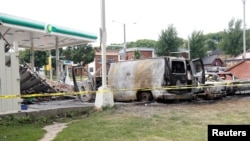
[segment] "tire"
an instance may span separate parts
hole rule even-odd
[[[139,97],[139,101],[143,102],[147,102],[152,101],[153,98],[151,93],[147,91],[143,91],[145,92],[140,92]]]

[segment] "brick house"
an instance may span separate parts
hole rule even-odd
[[[135,51],[139,51],[140,53],[140,58],[138,59],[142,59],[151,58],[155,57],[155,53],[153,48],[130,48],[126,49],[126,60],[133,60],[135,59],[134,54]],[[119,52],[119,61],[123,60],[122,57],[122,56],[124,53],[124,49],[121,49]]]
[[[237,64],[243,60],[243,54],[241,54],[233,58],[229,59],[225,59],[225,62],[228,67],[229,67],[233,66]],[[250,52],[246,52],[246,58],[250,58]]]
[[[211,55],[213,56],[207,56],[202,59],[204,65],[204,69],[208,71],[218,71],[217,69],[221,67],[224,67],[225,65],[221,58],[216,55]]]
[[[243,60],[239,62],[235,65],[230,67],[231,68],[226,69],[226,72],[230,72],[234,74],[237,78],[242,79],[250,79],[250,72],[249,74],[250,70],[250,59],[245,59],[247,60]]]
[[[99,51],[95,51],[95,57],[93,62],[88,64],[86,67],[88,70],[92,75],[101,76],[102,62],[101,50]],[[141,55],[140,59],[151,58],[155,56],[154,53],[154,49],[152,48],[128,48],[126,51],[127,60],[133,60],[134,58],[134,51],[138,50],[138,52],[139,50]],[[106,50],[106,66],[107,72],[106,70],[107,74],[110,66],[110,63],[121,61],[125,61],[122,58],[123,53],[124,55],[124,51],[123,49],[118,52],[117,50]]]
[[[88,64],[87,66],[88,70],[92,75],[96,74],[97,75],[101,75],[102,62],[102,58],[101,54],[102,54],[101,50],[99,51],[95,51],[95,57],[93,62]],[[118,62],[118,51],[116,50],[106,50],[106,62],[107,66],[106,64],[107,72],[108,72],[109,67],[110,63],[117,62]]]

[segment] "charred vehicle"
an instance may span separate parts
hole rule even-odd
[[[72,74],[74,87],[74,91],[76,92],[80,92],[82,94],[77,94],[79,100],[83,102],[86,102],[94,100],[95,96],[95,91],[94,93],[95,89],[96,85],[97,85],[95,77],[91,75],[85,67],[81,66],[75,66],[73,67],[72,68]],[[83,70],[86,75],[86,79],[82,81],[77,81],[75,71],[76,69],[80,69]],[[82,75],[81,77],[83,77]],[[83,92],[84,91],[86,92]]]
[[[220,77],[218,73],[212,72],[205,72],[205,82],[204,89],[205,89],[204,93],[199,94],[199,96],[201,96],[206,99],[209,99],[220,98],[224,97],[228,94],[226,93],[230,93],[234,90],[233,89],[230,85],[231,81],[230,80],[226,80]]]
[[[204,88],[205,92],[200,94],[199,95],[199,96],[203,95],[203,98],[209,99],[220,98],[224,97],[228,95],[245,94],[249,94],[250,92],[250,80],[245,80],[239,79],[236,77],[230,72],[205,72],[205,83]]]
[[[165,100],[169,100],[192,99],[198,93],[204,91],[198,86],[205,83],[205,77],[203,64],[201,59],[190,60],[183,58],[171,57],[167,56],[167,57],[152,58],[148,59],[127,61],[112,63],[111,64],[108,74],[108,85],[112,88],[115,101],[149,101],[162,99]],[[200,73],[201,75],[197,75]]]
[[[227,95],[231,95],[244,94],[249,94],[250,92],[250,80],[248,79],[240,79],[236,77],[233,73],[229,72],[219,72],[218,74],[219,76],[222,80],[227,82]]]

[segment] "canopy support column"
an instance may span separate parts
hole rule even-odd
[[[60,61],[59,58],[59,52],[58,41],[58,37],[56,37],[56,73],[57,79],[55,80],[59,81],[60,79],[60,74],[59,61]]]
[[[34,56],[35,56],[33,44],[30,50],[30,65],[32,70],[34,71]]]

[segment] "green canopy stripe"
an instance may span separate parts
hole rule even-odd
[[[43,23],[38,22],[34,21],[27,20],[19,18],[13,16],[9,16],[4,14],[1,14],[0,17],[0,21],[4,23],[14,25],[21,26],[29,28],[37,29],[41,30],[45,30],[44,29],[45,24]]]
[[[73,36],[87,39],[92,40],[96,40],[97,38],[97,36],[93,34],[82,32],[76,30],[68,29],[70,28],[65,28],[49,24],[47,24],[40,22],[32,20],[29,20],[27,19],[14,16],[0,13],[0,22],[7,25],[11,26],[17,26],[25,28],[30,28],[32,31],[32,29],[41,30],[50,34],[56,33],[64,35],[68,35],[73,37]]]
[[[69,31],[69,29],[53,26],[52,27],[51,32],[59,33],[68,35],[81,37],[84,38],[93,39],[97,39],[97,36],[81,32],[76,31],[71,29]]]

